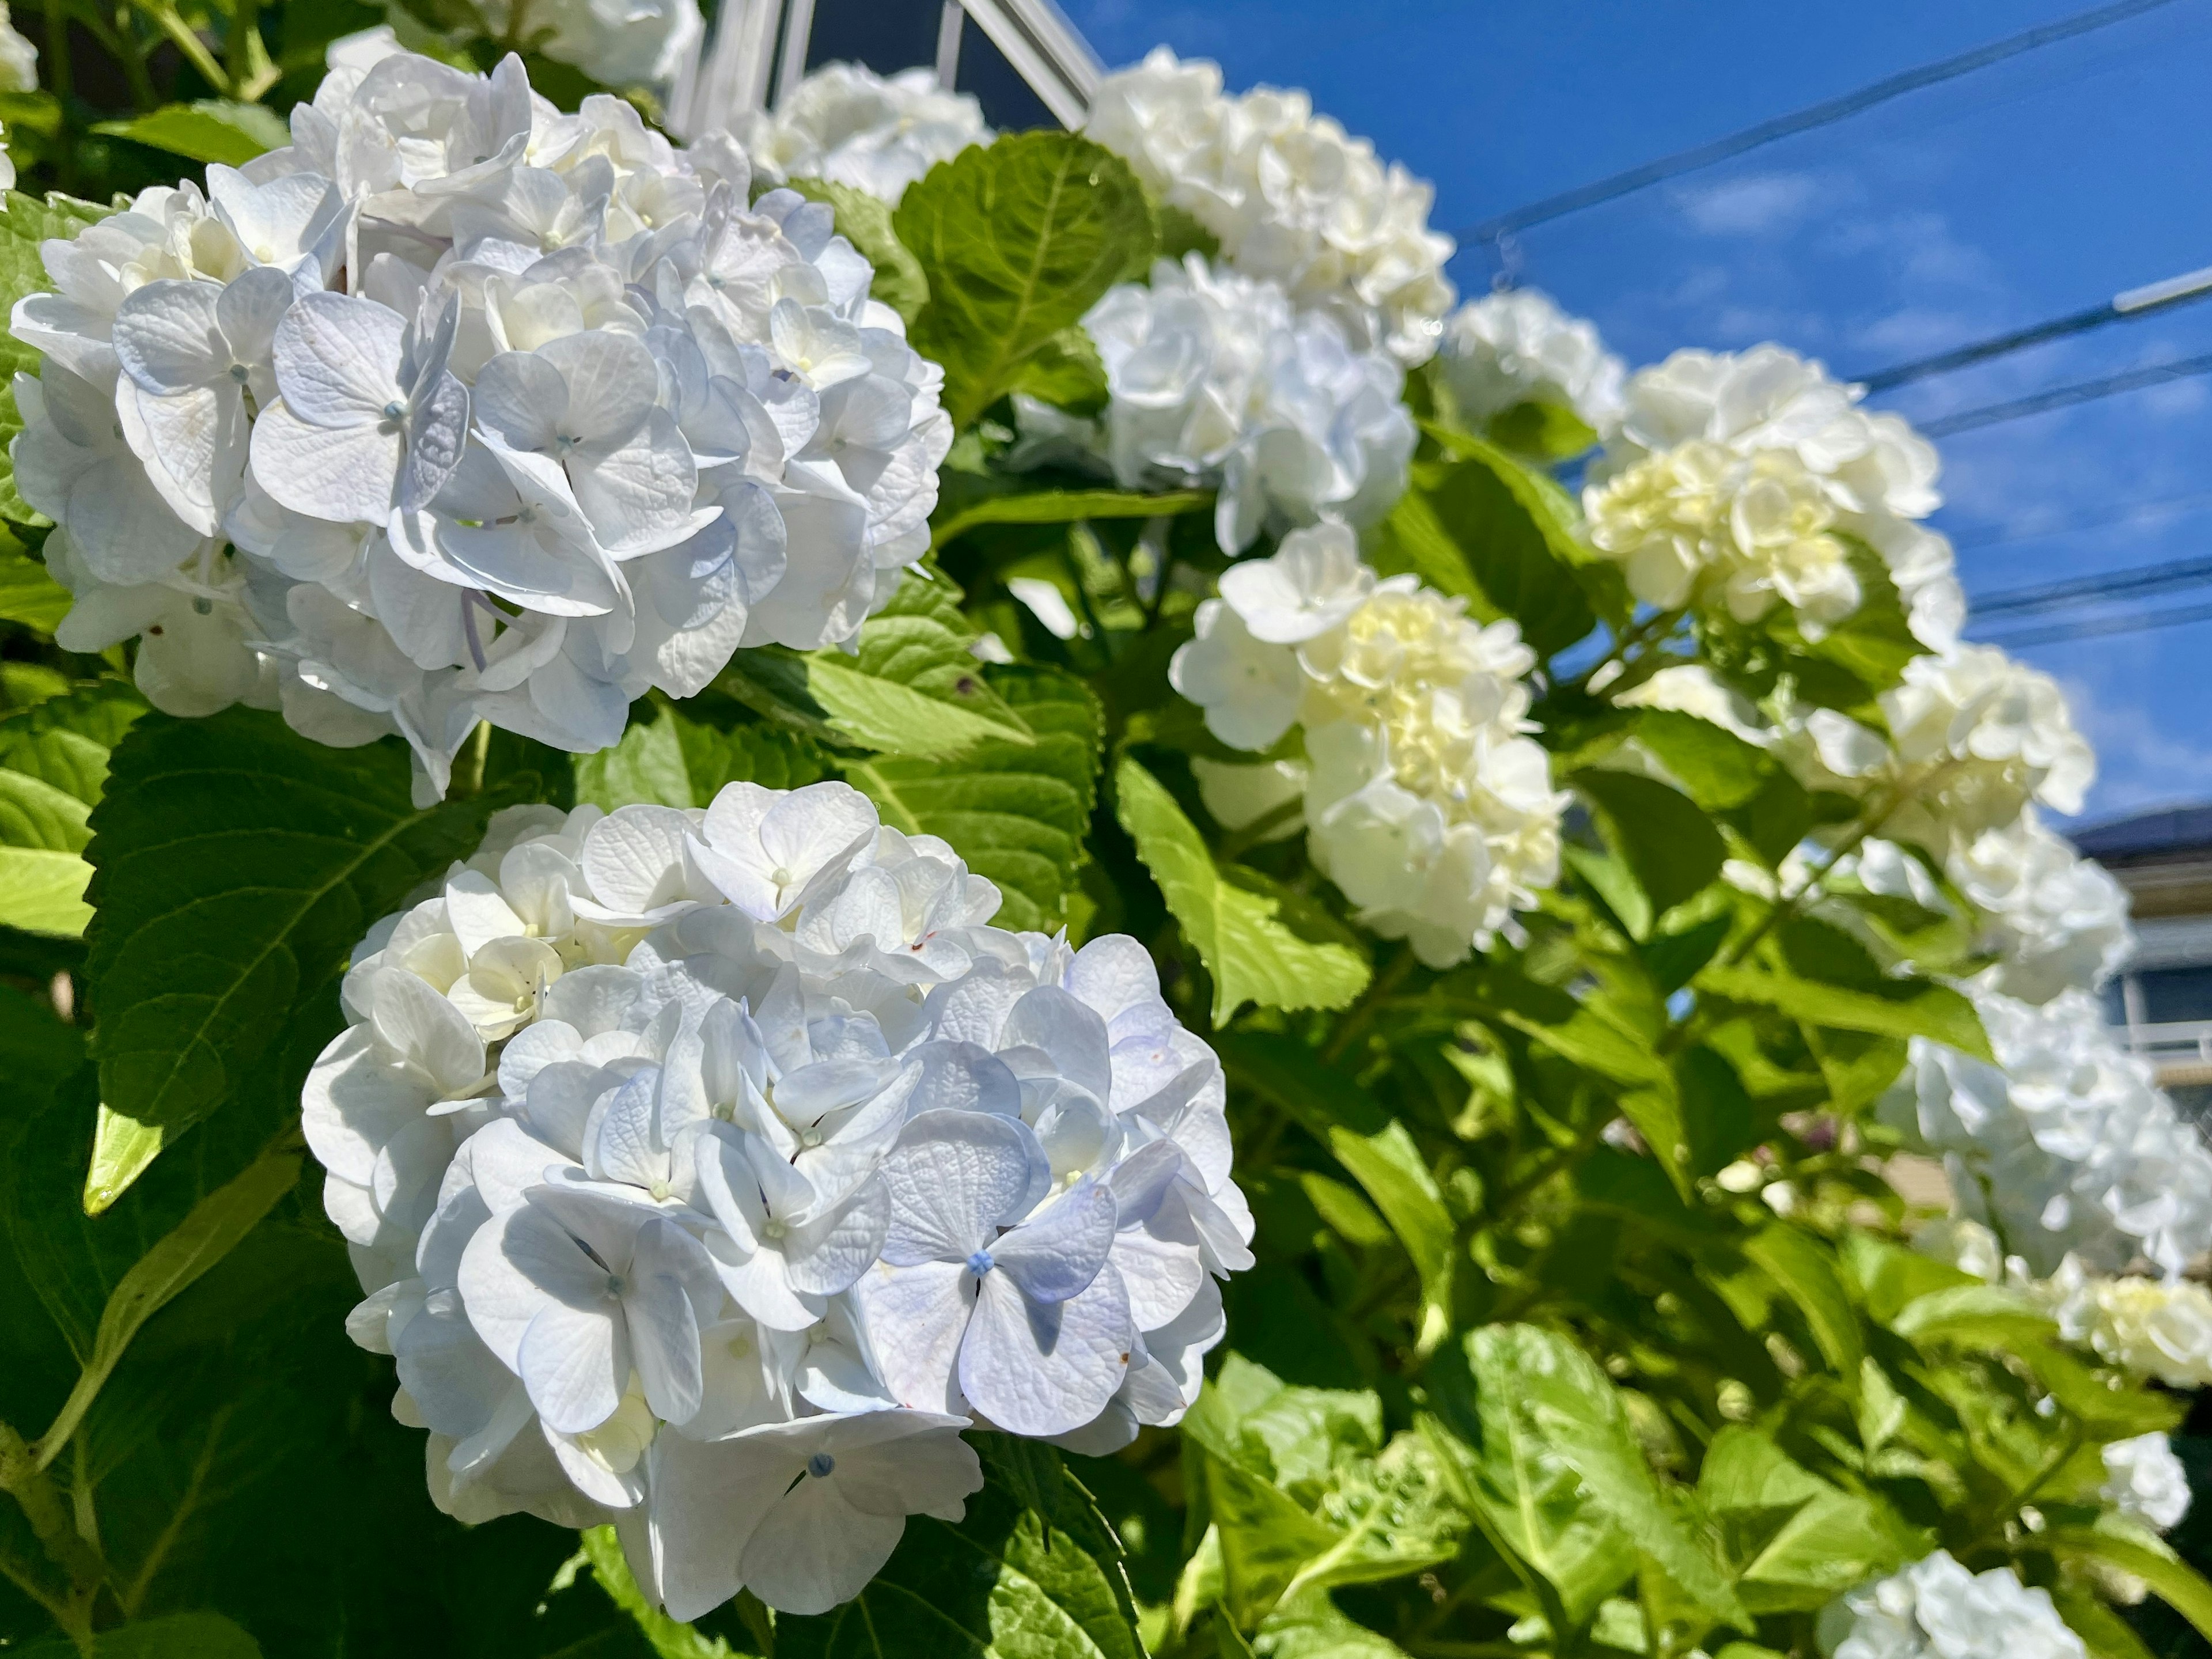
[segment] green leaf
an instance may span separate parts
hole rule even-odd
[[[219,100],[200,100],[189,104],[169,104],[130,119],[95,124],[94,132],[122,137],[204,163],[213,162],[238,167],[270,150],[290,144],[290,135],[283,118],[264,106]]]
[[[75,853],[0,846],[0,924],[33,933],[71,938],[82,936],[94,915],[84,897],[94,868]]]
[[[85,824],[90,807],[76,796],[27,775],[0,766],[0,846],[72,853],[80,852],[90,837]]]
[[[1071,1659],[1145,1659],[1142,1646],[1117,1583],[1118,1559],[1102,1557],[1110,1542],[1050,1522],[994,1482],[968,1499],[966,1519],[957,1527],[924,1516],[909,1516],[903,1539],[884,1569],[857,1599],[817,1618],[778,1617],[775,1625],[775,1659],[1026,1659],[1063,1655]]]
[[[1340,1610],[1325,1592],[1304,1592],[1277,1607],[1261,1624],[1251,1650],[1269,1659],[1406,1659],[1404,1650],[1384,1637],[1354,1621]]]
[[[407,753],[395,740],[342,751],[295,735],[273,714],[236,708],[200,721],[149,715],[135,725],[117,749],[88,855],[96,870],[86,975],[100,1016],[95,1042],[102,1101],[113,1113],[174,1136],[217,1109],[243,1083],[307,995],[322,992],[371,923],[394,908],[414,886],[477,845],[489,812],[536,782],[522,776],[499,791],[421,809],[412,806]],[[325,1003],[317,1018],[335,1031],[338,1011]]]
[[[1413,569],[1449,592],[1467,595],[1486,614],[1513,617],[1539,655],[1548,656],[1588,635],[1595,621],[1576,569],[1589,556],[1574,536],[1574,506],[1557,484],[1496,446],[1464,434],[1449,434],[1452,459],[1418,468],[1413,488],[1370,538],[1370,556],[1385,574]]]
[[[1723,727],[1693,715],[1674,710],[1653,708],[1640,712],[1634,728],[1636,737],[1656,757],[1696,804],[1711,811],[1743,806],[1757,794],[1776,767],[1771,756]]]
[[[1653,779],[1628,772],[1586,769],[1573,775],[1568,781],[1590,801],[1601,819],[1608,842],[1627,864],[1650,898],[1655,918],[1699,891],[1717,877],[1725,856],[1724,845],[1709,815],[1682,793]]]
[[[889,605],[863,625],[854,653],[832,648],[802,655],[771,649],[738,653],[726,677],[738,695],[793,726],[811,730],[829,740],[922,759],[951,760],[989,740],[1024,744],[1034,739],[1026,725],[988,684],[969,647],[976,635],[959,610],[960,591],[943,577],[915,569],[906,573]]]
[[[1611,1380],[1576,1342],[1556,1332],[1525,1325],[1486,1327],[1468,1339],[1479,1385],[1502,1388],[1529,1413],[1533,1425],[1578,1479],[1593,1504],[1698,1607],[1716,1621],[1749,1630],[1749,1616],[1692,1523],[1647,1463]]]
[[[788,187],[812,201],[826,204],[833,208],[837,232],[845,236],[874,268],[870,295],[893,308],[911,331],[930,297],[928,282],[918,260],[896,234],[891,206],[866,191],[827,179],[798,177],[787,180]]]
[[[1197,830],[1163,786],[1133,759],[1124,757],[1115,773],[1116,814],[1189,941],[1213,977],[1212,1022],[1222,1026],[1248,1001],[1263,1008],[1335,1008],[1347,1006],[1368,983],[1370,969],[1350,933],[1317,908],[1249,871],[1217,867]]]
[[[1768,1436],[1741,1425],[1722,1427],[1706,1452],[1698,1480],[1698,1497],[1719,1522],[1725,1551],[1738,1569],[1738,1589],[1747,1607],[1757,1612],[1814,1611],[1836,1594],[1899,1565],[1897,1540],[1867,1500],[1844,1492],[1792,1462]]]
[[[1891,979],[1879,988],[1851,989],[1746,965],[1707,967],[1692,981],[1700,989],[1738,1001],[1771,1007],[1806,1024],[1899,1038],[1924,1036],[1984,1060],[1991,1060],[1987,1038],[1970,1000],[1951,988],[1914,978]]]
[[[1015,383],[1025,363],[1082,318],[1115,282],[1148,265],[1158,233],[1142,187],[1119,157],[1073,134],[1039,131],[1007,136],[940,164],[908,189],[893,217],[897,237],[915,255],[928,283],[929,298],[912,331],[915,349],[946,368],[945,405],[956,428],[966,428]]]
[[[1021,365],[1008,389],[1051,404],[1076,415],[1094,419],[1103,413],[1111,397],[1103,362],[1089,334],[1079,325],[1060,331]]]
[[[1857,611],[1805,649],[1813,657],[1845,669],[1871,692],[1878,694],[1900,684],[1906,663],[1927,653],[1927,647],[1911,631],[1907,613],[1887,566],[1878,552],[1856,537],[1843,538],[1863,595]]]
[[[1059,670],[1041,666],[989,666],[981,671],[990,686],[1035,735],[1030,744],[985,742],[969,752],[956,768],[916,759],[880,757],[848,764],[846,778],[875,800],[886,823],[906,833],[940,836],[960,854],[972,872],[997,884],[1005,899],[995,924],[1014,929],[1052,931],[1062,922],[1096,799],[1102,719],[1097,701],[1080,680]]]
[[[0,547],[0,620],[21,623],[50,635],[74,604],[73,596],[49,574],[45,566],[20,551]],[[12,405],[12,389],[8,394]]]
[[[148,706],[135,688],[125,681],[106,679],[81,684],[0,720],[0,766],[55,786],[88,806],[97,805],[106,780],[110,751]]]
[[[1047,490],[985,495],[958,508],[933,527],[933,546],[945,547],[975,527],[989,525],[1056,525],[1096,520],[1166,517],[1210,510],[1215,500],[1212,492],[1189,490],[1147,495],[1103,489],[1079,490]]]
[[[2054,1527],[2034,1540],[2061,1559],[2083,1559],[2102,1562],[2138,1577],[2208,1639],[2212,1639],[2212,1584],[2154,1534],[2107,1516],[2094,1528]]]
[[[1768,1273],[1803,1314],[1825,1359],[1855,1386],[1864,1352],[1864,1338],[1842,1279],[1826,1247],[1811,1234],[1778,1220],[1762,1228],[1743,1241],[1743,1252]]]
[[[67,1441],[146,1321],[229,1254],[296,1183],[301,1162],[301,1152],[286,1149],[271,1151],[197,1204],[177,1228],[156,1243],[122,1278],[109,1296],[77,1382],[45,1439],[49,1450]]]
[[[1233,1621],[1248,1630],[1265,1616],[1310,1563],[1325,1555],[1340,1541],[1337,1530],[1313,1516],[1273,1483],[1235,1464],[1210,1457],[1206,1461],[1207,1506],[1219,1533],[1227,1605]]]
[[[786,730],[756,724],[719,729],[658,698],[635,706],[631,723],[615,746],[575,759],[575,800],[609,811],[627,804],[651,803],[685,809],[707,806],[725,784],[748,780],[770,788],[790,789],[819,780],[824,769],[805,740]]]
[[[1361,1185],[1389,1224],[1414,1265],[1422,1286],[1425,1321],[1419,1345],[1423,1352],[1434,1346],[1449,1327],[1453,1271],[1458,1253],[1455,1230],[1441,1190],[1404,1123],[1395,1121],[1381,1132],[1364,1135],[1343,1125],[1331,1126],[1327,1135],[1331,1152]]]
[[[1480,1328],[1466,1340],[1464,1352],[1472,1387],[1443,1395],[1456,1434],[1431,1421],[1425,1429],[1461,1477],[1462,1499],[1480,1516],[1492,1540],[1536,1574],[1556,1597],[1565,1622],[1579,1627],[1635,1570],[1635,1555],[1626,1537],[1552,1438],[1537,1424],[1518,1381],[1523,1347],[1511,1326]]]
[[[731,1659],[732,1650],[726,1641],[705,1635],[673,1618],[651,1602],[635,1583],[613,1526],[608,1523],[582,1531],[580,1553],[606,1595],[631,1619],[658,1659]]]
[[[8,191],[0,216],[0,309],[11,315],[15,303],[29,294],[51,290],[52,284],[44,264],[40,245],[49,240],[71,240],[87,226],[106,217],[113,210],[56,193],[43,199]],[[20,525],[47,522],[22,502],[15,488],[12,462],[7,450],[23,424],[14,399],[13,378],[17,372],[38,374],[41,358],[35,349],[0,328],[0,516]],[[28,573],[9,565],[7,574],[31,605],[52,609],[55,595],[35,585]]]

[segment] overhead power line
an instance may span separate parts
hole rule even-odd
[[[2156,611],[2069,623],[2061,623],[2008,635],[1984,641],[2012,651],[2039,645],[2141,632],[2212,621],[2212,604],[2175,611]]]
[[[1977,622],[1999,617],[2021,616],[2140,598],[2212,584],[2212,559],[2200,556],[2009,590],[1975,599],[1971,612]]]
[[[1492,217],[1460,234],[1464,241],[1494,242],[1509,234],[1630,194],[1783,139],[1852,117],[1887,101],[1992,65],[2007,59],[2122,22],[2172,3],[2172,0],[2119,0],[1932,64],[1900,72],[1860,89],[1752,126],[1729,137],[1674,154]]]
[[[1931,376],[1951,372],[2047,342],[2082,333],[2114,323],[2136,319],[2212,295],[2212,265],[2160,282],[2124,292],[2101,305],[2005,334],[1855,378],[1871,394]]]
[[[2212,355],[2204,355],[2129,371],[2094,380],[2063,386],[2008,402],[1960,412],[1918,423],[1919,433],[1929,438],[1939,438],[2212,372]]]

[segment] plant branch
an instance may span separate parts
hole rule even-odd
[[[1304,801],[1301,794],[1279,804],[1224,837],[1218,854],[1219,860],[1233,860],[1254,846],[1270,838],[1275,830],[1281,828],[1304,811]]]
[[[1401,945],[1392,962],[1372,980],[1322,1053],[1323,1062],[1332,1064],[1342,1057],[1371,1022],[1381,1004],[1394,994],[1416,965],[1410,945]]]

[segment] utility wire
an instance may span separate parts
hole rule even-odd
[[[2158,9],[2173,0],[2119,0],[1932,64],[1905,70],[1855,91],[1750,127],[1729,137],[1674,154],[1490,218],[1462,233],[1462,240],[1492,243],[1520,230],[1623,197],[1785,138],[1852,117],[1887,101],[1992,65],[2015,56],[2086,34]]]
[[[1869,394],[2000,357],[2033,346],[2091,331],[2113,323],[2136,319],[2212,295],[2212,267],[2207,267],[2122,293],[2100,306],[1869,374],[1854,377]]]
[[[2070,623],[2062,623],[2008,635],[1983,642],[2013,651],[2039,645],[2135,633],[2212,621],[2212,605],[2203,605],[2176,611],[2151,611]]]
[[[1997,617],[2027,615],[2128,599],[2212,584],[2212,558],[2200,556],[2004,591],[1973,600],[1971,613],[1978,622]]]
[[[1927,438],[1938,438],[2212,372],[2212,353],[2129,371],[2097,380],[2060,387],[2005,403],[1964,411],[1918,423],[1917,430]]]

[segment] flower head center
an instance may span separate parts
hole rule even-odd
[[[969,1255],[965,1264],[969,1271],[980,1279],[992,1271],[995,1264],[994,1257],[988,1250],[980,1249]]]
[[[825,1452],[817,1452],[808,1458],[805,1467],[807,1474],[817,1479],[826,1478],[832,1474],[836,1467],[836,1460],[831,1455]]]

